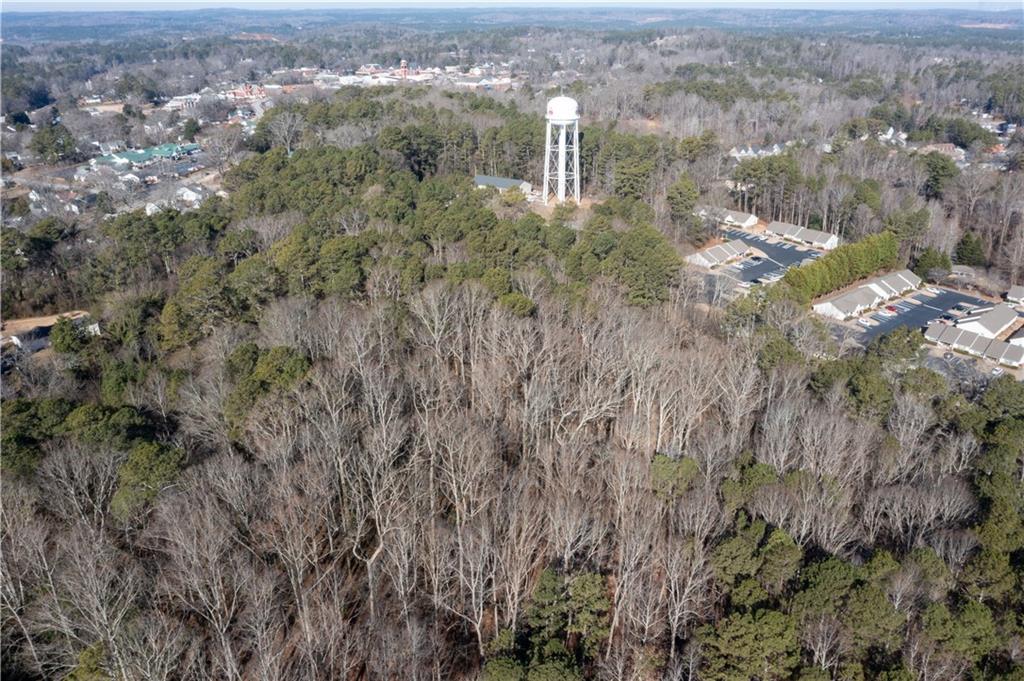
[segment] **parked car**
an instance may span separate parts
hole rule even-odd
[[[945,360],[949,360],[953,359],[954,355],[952,352],[947,352],[942,355]]]
[[[879,310],[878,314],[881,316],[886,317],[892,318],[897,316],[895,313],[891,312],[886,309],[882,309],[884,310]]]
[[[858,324],[862,325],[862,326],[870,328],[871,327],[875,325],[872,322],[865,318],[860,318],[862,319],[858,319]]]
[[[894,313],[898,313],[899,312],[899,308],[898,308],[894,305],[887,305],[885,309],[889,311]]]
[[[1000,367],[997,367],[992,370],[991,375],[996,377],[1001,376],[1004,372],[1005,374],[1004,369]]]
[[[937,295],[941,293],[941,290],[937,288],[933,287],[926,287],[926,289],[925,290],[929,292]]]
[[[737,286],[744,289],[748,289],[752,286],[751,282],[743,281],[739,281],[741,282],[738,282]]]
[[[948,324],[952,323],[956,321],[956,317],[948,313],[940,316],[939,320],[944,322]]]

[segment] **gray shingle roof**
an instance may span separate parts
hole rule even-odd
[[[947,326],[938,322],[934,322],[928,326],[924,333],[925,340],[936,342],[940,339]]]
[[[780,221],[772,221],[767,227],[767,232],[781,235],[790,238],[818,245],[825,245],[834,235],[822,231],[807,228]]]
[[[950,326],[945,328],[938,337],[937,342],[943,345],[951,346],[974,355],[1013,366],[1020,366],[1024,359],[1024,347],[1012,345],[1004,341],[996,340],[965,330]],[[926,332],[925,337],[930,340],[935,340],[935,329],[932,328],[938,325],[933,323]]]
[[[902,270],[871,280],[855,289],[835,298],[831,302],[833,306],[847,316],[854,314],[865,307],[869,307],[900,294],[905,291],[920,285],[921,279],[908,270]]]
[[[491,186],[500,189],[507,189],[521,186],[524,182],[523,180],[485,175],[474,175],[474,184],[478,186]]]
[[[976,323],[993,336],[997,335],[1011,325],[1017,318],[1017,313],[1013,308],[1005,304],[999,304],[989,310],[973,316],[963,318],[958,321],[958,325],[962,325],[970,323]]]
[[[1024,363],[1024,347],[1021,346],[1009,345],[1001,360],[1003,362],[1014,366],[1018,366]]]
[[[729,260],[740,256],[749,251],[749,247],[741,239],[735,239],[731,241],[711,247],[695,255],[702,257],[713,265],[721,264]]]

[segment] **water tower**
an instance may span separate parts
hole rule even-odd
[[[578,145],[579,141],[579,121],[578,104],[574,99],[564,96],[558,96],[548,101],[546,117],[546,135],[543,197],[546,205],[550,194],[553,190],[558,202],[562,204],[566,200],[567,188],[578,205],[580,198]]]

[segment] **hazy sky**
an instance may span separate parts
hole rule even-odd
[[[450,7],[570,6],[568,5],[695,8],[731,7],[826,9],[877,9],[888,8],[909,9],[952,8],[982,10],[1020,8],[1020,2],[988,0],[901,0],[893,2],[862,0],[847,1],[805,0],[698,0],[656,1],[631,3],[623,0],[399,0],[392,1],[338,0],[65,0],[0,0],[4,11],[77,10],[155,10],[224,7],[252,9],[296,9],[357,8]]]

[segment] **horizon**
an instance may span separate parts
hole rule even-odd
[[[476,2],[457,0],[434,2],[427,0],[405,0],[395,3],[383,1],[305,0],[297,2],[283,2],[279,0],[156,0],[140,10],[132,0],[103,0],[93,3],[71,0],[8,0],[0,6],[0,13],[93,12],[123,12],[134,13],[207,10],[266,11],[323,11],[338,10],[361,11],[404,10],[467,10],[532,8],[553,10],[571,8],[614,10],[700,10],[733,9],[788,10],[843,12],[880,11],[918,11],[951,10],[992,12],[1016,10],[1020,5],[1010,2],[943,0],[901,0],[897,2],[858,1],[848,2],[813,0],[734,0],[625,3],[621,0],[563,0],[553,3],[536,0],[480,0]]]

